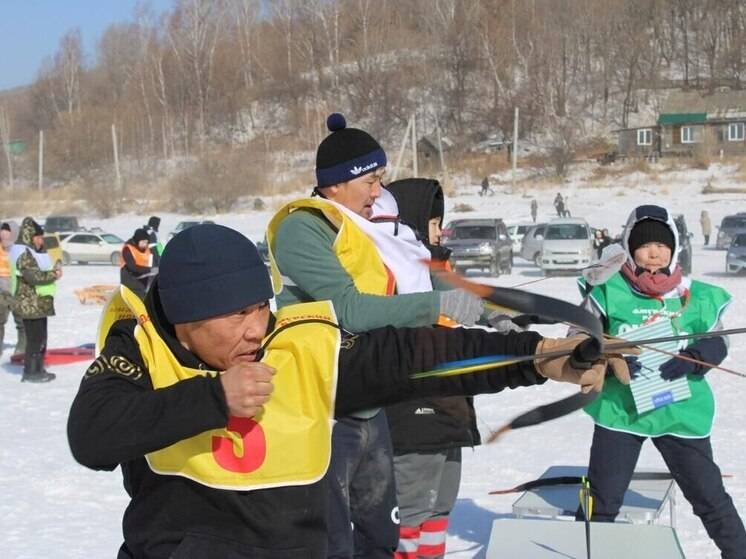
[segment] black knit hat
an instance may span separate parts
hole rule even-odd
[[[0,230],[11,231],[10,225],[6,222],[3,222],[0,226]]]
[[[377,141],[365,131],[353,128],[347,128],[344,116],[338,113],[332,113],[327,119],[327,127],[331,132],[319,145],[316,158],[316,167],[317,187],[324,187],[346,182],[374,171],[387,163],[385,152]]]
[[[263,301],[268,301],[273,295],[269,274],[253,243],[239,232],[224,226],[213,224],[200,224],[178,233],[167,245],[159,265],[158,292],[166,318],[173,324],[198,321],[237,311]]]
[[[673,253],[675,245],[674,235],[667,224],[657,219],[644,219],[636,224],[631,231],[629,237],[628,242],[629,252],[633,255],[636,250],[643,245],[650,242],[657,242],[666,245]]]
[[[158,230],[161,220],[158,216],[151,216],[148,221],[147,226],[152,227],[155,231],[159,231]]]
[[[136,229],[132,237],[133,242],[136,244],[140,241],[143,240],[149,240],[149,236],[147,231],[143,228],[139,228],[137,229]]]

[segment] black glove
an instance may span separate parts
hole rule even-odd
[[[704,338],[688,346],[678,354],[682,355],[715,365],[719,365],[724,360],[727,355],[727,348],[724,338],[719,337]],[[699,375],[704,375],[709,371],[709,367],[681,359],[677,358],[673,358],[660,365],[660,377],[670,381],[690,374]]]
[[[601,343],[594,338],[589,337],[577,345],[574,349],[569,360],[570,366],[574,369],[590,369],[593,363],[601,358]]]
[[[637,356],[625,356],[624,359],[627,365],[631,379],[635,379],[639,374],[642,368],[642,365],[639,360]]]

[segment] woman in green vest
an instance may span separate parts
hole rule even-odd
[[[55,314],[54,305],[54,296],[56,289],[56,282],[62,275],[62,268],[53,267],[50,259],[44,248],[42,227],[30,217],[26,217],[22,222],[17,243],[11,248],[10,255],[13,283],[11,288],[15,296],[16,311],[23,320],[27,340],[22,381],[31,382],[48,382],[55,379],[55,375],[44,370],[43,365],[47,342],[47,318]]]
[[[711,365],[719,365],[728,354],[725,337],[711,337],[681,343],[679,354],[696,360],[700,363],[674,357],[663,363],[654,373],[664,380],[663,392],[672,393],[665,385],[685,377],[691,394],[688,398],[653,398],[655,407],[649,411],[638,413],[631,389],[612,376],[607,378],[601,395],[585,409],[596,422],[593,439],[588,474],[594,498],[591,521],[613,522],[618,513],[636,465],[643,442],[649,437],[662,456],[676,482],[722,553],[724,559],[746,559],[746,532],[730,497],[723,486],[721,472],[713,458],[710,435],[714,414],[714,397],[705,377]],[[696,333],[721,329],[720,317],[732,298],[726,291],[718,287],[684,277],[677,261],[679,247],[678,234],[672,217],[665,208],[653,205],[637,206],[628,219],[622,242],[628,257],[621,270],[605,283],[593,287],[585,303],[604,320],[606,334],[623,337],[632,329],[660,320],[670,320],[675,333]],[[629,358],[631,370],[639,374],[642,368],[635,358]]]

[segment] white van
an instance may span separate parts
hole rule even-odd
[[[585,220],[578,218],[562,218],[554,220],[547,224],[542,242],[541,257],[541,267],[545,274],[549,275],[554,272],[565,271],[578,271],[589,266],[593,258],[592,236],[590,228]]]

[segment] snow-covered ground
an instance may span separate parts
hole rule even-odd
[[[120,520],[127,501],[119,473],[94,473],[76,464],[69,453],[65,430],[67,413],[86,364],[53,367],[59,378],[46,386],[20,383],[20,368],[7,363],[16,335],[11,318],[6,327],[5,353],[0,368],[0,423],[4,430],[0,464],[0,558],[87,558],[114,557],[121,540]],[[667,175],[664,183],[645,184],[645,175],[632,180],[616,177],[608,188],[588,188],[581,179],[543,192],[521,187],[518,194],[478,198],[476,184],[448,199],[447,211],[457,203],[468,203],[479,210],[465,215],[448,212],[448,217],[495,216],[512,222],[528,220],[530,197],[538,197],[540,219],[549,219],[553,213],[551,202],[557,189],[569,196],[568,205],[574,216],[585,216],[591,225],[617,233],[631,208],[640,203],[660,203],[685,216],[694,235],[693,277],[724,286],[734,295],[734,301],[725,317],[725,327],[746,326],[746,277],[731,277],[724,274],[725,252],[703,247],[698,224],[700,210],[707,209],[716,225],[725,214],[746,209],[745,195],[701,195],[702,185],[715,171],[684,171]],[[586,465],[593,424],[582,412],[550,423],[508,434],[497,443],[465,451],[461,491],[449,528],[448,556],[454,558],[484,557],[492,520],[510,516],[514,495],[496,497],[487,495],[488,491],[531,479],[553,464]],[[718,399],[718,415],[712,439],[716,458],[724,472],[732,475],[725,484],[742,516],[746,511],[746,409],[743,405],[746,380],[715,370],[707,375]],[[49,320],[50,347],[69,346],[94,341],[100,307],[80,305],[72,290],[87,285],[118,282],[118,270],[114,266],[67,266],[56,298],[57,316]],[[571,392],[573,388],[550,383],[543,386],[476,398],[481,430],[486,433],[528,408]],[[676,505],[677,531],[688,558],[713,559],[720,556],[686,501],[680,495]],[[233,227],[260,241],[271,211],[210,217],[216,221]],[[555,277],[525,287],[530,290],[576,302],[580,300],[571,277]],[[83,219],[83,225],[98,225],[127,238],[148,216],[122,216],[108,220]],[[506,287],[542,277],[537,269],[518,258],[512,274],[489,281]],[[746,338],[734,336],[726,366],[742,371],[746,358]],[[639,468],[665,469],[663,462],[649,443],[644,446]],[[163,237],[184,217],[166,213],[161,228]],[[562,335],[561,329],[552,326],[543,333]]]

